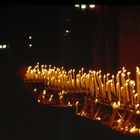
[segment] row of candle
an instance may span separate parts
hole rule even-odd
[[[128,105],[134,108],[138,107],[140,100],[140,72],[138,66],[136,69],[136,84],[134,80],[131,80],[130,75],[131,73],[126,70],[123,66],[122,70],[118,71],[116,75],[110,75],[110,73],[104,74],[102,77],[101,70],[99,71],[89,70],[88,73],[85,73],[83,68],[80,69],[76,75],[75,70],[76,69],[71,69],[68,71],[65,70],[64,67],[59,68],[45,65],[40,65],[38,62],[35,67],[29,66],[26,75],[26,80],[31,81],[38,81],[47,82],[48,87],[57,89],[66,90],[70,90],[74,92],[76,91],[81,92],[89,93],[92,95],[97,98],[102,98],[100,99],[106,100],[111,103],[114,99],[118,101],[124,105]],[[137,85],[136,90],[134,85]]]
[[[112,107],[112,111],[111,115],[107,115],[109,112],[107,110],[103,110],[103,109],[101,106],[104,104],[99,105],[100,103],[101,102],[97,99],[96,99],[91,103],[90,101],[90,109],[88,103],[85,103],[83,108],[82,111],[81,110],[79,114],[79,106],[78,108],[79,101],[76,101],[73,105],[69,100],[66,105],[64,102],[64,94],[68,94],[66,92],[62,90],[62,91],[58,93],[59,96],[58,101],[59,99],[59,104],[56,104],[63,107],[68,107],[75,106],[75,111],[77,115],[81,115],[82,116],[87,117],[87,115],[91,117],[90,119],[98,120],[99,121],[104,124],[114,129],[115,130],[125,134],[140,134],[140,128],[137,124],[137,120],[136,122],[134,118],[136,118],[135,114],[133,112],[129,111],[126,113],[124,109],[124,111],[120,111],[119,106],[120,106],[120,102],[112,102],[111,107]],[[46,104],[52,104],[53,96],[53,94],[48,94],[46,91],[46,89],[44,89],[41,93],[40,95],[42,95],[40,99],[38,97],[38,102],[40,102]],[[106,115],[110,118],[107,119],[109,120],[104,122],[103,116],[104,116]],[[37,94],[37,88],[35,88],[34,91],[35,94]],[[47,96],[49,95],[49,98],[46,100],[45,96],[47,95]],[[84,107],[87,106],[87,109]],[[104,115],[101,114],[104,112]],[[90,110],[90,112],[88,111],[86,110]],[[90,100],[89,98],[88,100]],[[92,115],[89,115],[90,114]]]
[[[109,126],[118,131],[125,133],[140,134],[140,128],[133,119],[135,114],[139,116],[140,112],[140,104],[139,106],[140,98],[140,74],[139,67],[136,67],[136,82],[130,78],[131,73],[126,70],[123,66],[122,70],[118,71],[116,75],[111,75],[110,73],[104,74],[102,77],[101,70],[99,71],[89,70],[88,73],[85,73],[83,68],[80,69],[76,75],[76,73],[75,69],[71,69],[68,71],[65,70],[64,67],[59,68],[45,65],[41,65],[41,67],[38,62],[35,67],[29,66],[26,75],[26,79],[27,81],[36,82],[40,81],[42,82],[46,82],[48,87],[51,88],[55,88],[55,90],[62,90],[62,92],[57,92],[59,93],[59,97],[60,105],[63,106],[64,104],[64,96],[63,92],[68,91],[72,91],[73,93],[76,91],[83,93],[84,92],[91,96],[90,97],[94,96],[95,105],[100,102],[104,103],[104,101],[108,101],[108,102],[110,106],[113,110],[111,115],[110,120]],[[94,116],[96,120],[97,119],[102,120],[101,116],[99,114],[100,106],[95,112]],[[82,110],[83,110],[80,114],[81,116],[85,115],[86,117],[87,113],[85,108],[86,104],[86,101]],[[48,101],[50,103],[53,99],[53,95],[52,93]],[[79,102],[77,100],[76,105],[76,114],[78,111],[78,104]],[[46,90],[44,90],[43,92],[43,96],[45,99]],[[92,107],[92,112],[94,112],[93,109],[94,111],[95,106]],[[113,122],[116,122],[117,120],[117,124],[115,124],[115,128]],[[124,110],[120,112],[119,113],[120,108]],[[128,115],[124,112],[128,111]],[[127,110],[127,109],[131,109],[132,110]]]

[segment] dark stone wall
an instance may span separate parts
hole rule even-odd
[[[126,68],[134,73],[135,73],[136,69],[137,68],[135,67],[140,65],[140,7],[138,6],[129,6],[125,7],[122,7],[120,11],[121,13],[119,19],[120,24],[119,41],[119,67],[126,66]]]

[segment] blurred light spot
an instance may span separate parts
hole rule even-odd
[[[78,4],[73,5],[77,8],[79,8],[81,6]]]
[[[87,6],[84,4],[82,4],[81,7],[81,9],[86,9]]]
[[[8,46],[5,45],[3,45],[3,49],[4,49]]]
[[[69,33],[69,30],[66,30],[66,33]]]
[[[94,8],[95,6],[96,5],[92,4],[88,6],[91,8]]]
[[[29,36],[29,39],[32,39],[32,36]]]
[[[38,90],[35,88],[34,91],[35,92]]]
[[[29,47],[32,47],[32,44],[29,44]]]
[[[0,45],[0,49],[2,49],[2,45]]]

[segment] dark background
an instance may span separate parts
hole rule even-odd
[[[9,44],[10,48],[9,51],[1,51],[1,56],[3,53],[16,53],[18,60],[24,64],[35,63],[39,61],[43,63],[50,63],[54,64],[63,65],[67,67],[82,67],[94,69],[98,70],[101,69],[105,72],[110,72],[114,73],[120,69],[124,66],[129,70],[135,72],[135,67],[139,65],[139,31],[139,24],[140,6],[118,6],[98,5],[93,9],[88,8],[85,10],[78,9],[73,6],[49,6],[25,5],[21,6],[15,5],[4,6],[6,5],[0,7],[0,16],[1,20],[0,25],[0,43],[3,44],[4,43]],[[65,30],[71,31],[65,36]],[[33,47],[29,48],[29,43],[32,43]],[[27,37],[32,36],[32,41]]]
[[[28,93],[28,89],[25,88],[23,83],[17,78],[15,74],[19,73],[18,68],[24,66],[37,64],[37,62],[59,66],[63,66],[67,68],[74,68],[78,69],[83,67],[87,70],[92,69],[97,70],[101,70],[105,73],[110,72],[115,73],[124,66],[134,74],[135,74],[135,67],[139,66],[140,38],[139,40],[140,30],[140,6],[118,6],[98,5],[93,9],[87,9],[83,11],[81,9],[77,9],[73,6],[27,6],[0,6],[0,44],[8,44],[9,48],[5,50],[1,49],[0,52],[1,78],[1,101],[4,112],[2,114],[4,115],[2,120],[3,124],[3,128],[0,132],[4,132],[4,139],[50,139],[88,139],[97,137],[97,139],[121,139],[123,136],[92,121],[79,118],[74,115],[72,110],[66,110],[53,108],[49,108],[45,106],[41,106],[36,103]],[[66,29],[70,31],[66,36],[65,34]],[[32,43],[32,48],[28,47],[30,43]],[[32,36],[31,40],[27,37]],[[24,104],[26,99],[27,101],[26,105]]]
[[[68,67],[80,67],[84,66],[86,68],[97,69],[97,70],[101,69],[105,71],[109,67],[108,71],[113,71],[117,70],[118,62],[118,11],[119,7],[105,6],[100,6],[96,5],[95,9],[87,9],[83,11],[81,9],[77,9],[73,6],[0,6],[0,15],[1,19],[0,26],[0,41],[8,43],[10,46],[10,51],[12,51],[18,55],[19,60],[24,61],[24,63],[37,62],[37,61],[49,63],[54,63]],[[66,28],[71,32],[64,36]],[[31,35],[33,39],[30,41],[27,37]],[[32,48],[28,47],[30,42],[33,44]],[[116,66],[116,68],[113,67]]]

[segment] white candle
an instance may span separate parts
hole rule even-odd
[[[126,99],[128,103],[130,101],[128,88],[128,83],[125,83],[125,89],[126,93],[125,91],[126,95]]]
[[[116,97],[116,90],[115,86],[114,75],[112,75],[112,80],[113,92]]]
[[[78,109],[79,101],[77,101],[76,104],[76,113],[78,113]]]
[[[94,73],[94,81],[96,94],[96,97],[98,97],[98,88],[96,78],[96,72],[94,70],[93,75]]]
[[[108,84],[108,98],[111,103],[112,96],[111,98],[111,81],[109,79]]]
[[[134,100],[133,87],[132,88],[133,84],[133,81],[131,81],[133,80],[129,81],[130,93],[131,105],[134,106]]]

